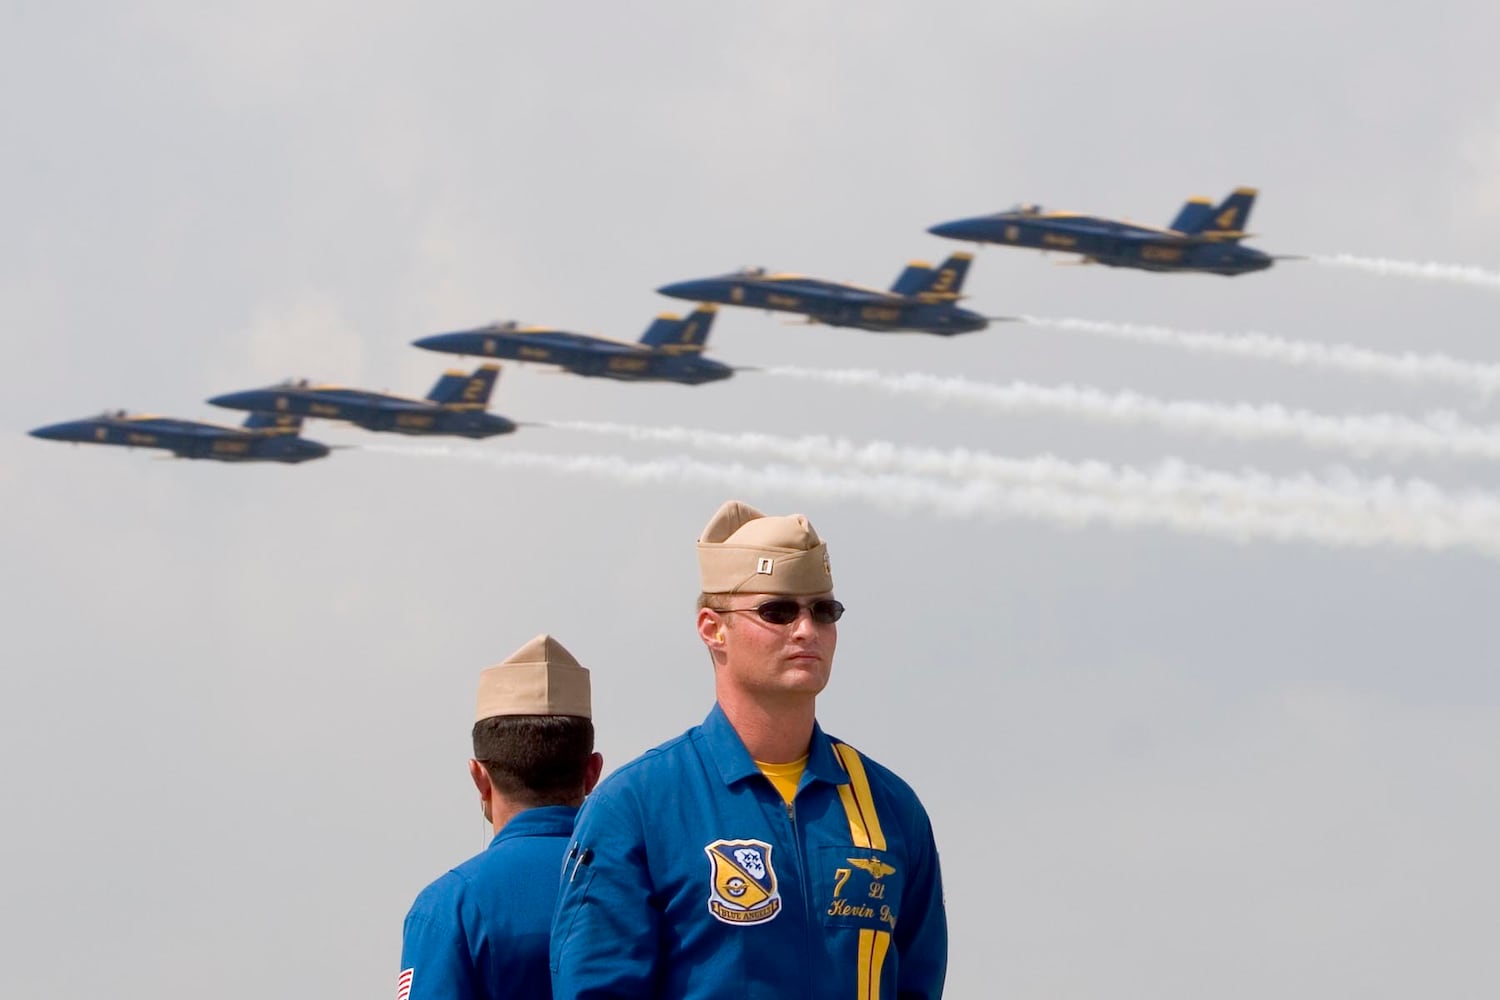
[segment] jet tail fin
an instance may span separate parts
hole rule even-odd
[[[300,433],[302,422],[301,415],[272,412],[251,412],[242,424],[245,429],[272,431],[295,435]]]
[[[640,339],[640,343],[645,346],[673,353],[702,351],[716,315],[716,305],[702,304],[684,319],[670,314],[659,315],[651,324]]]
[[[1211,240],[1236,241],[1245,238],[1249,216],[1258,192],[1252,188],[1238,188],[1213,209],[1211,214],[1199,231],[1199,235]]]
[[[1195,197],[1187,201],[1169,226],[1172,230],[1186,234],[1196,235],[1201,232],[1214,215],[1212,202],[1209,198]]]
[[[896,294],[905,296],[914,295],[922,291],[930,284],[935,271],[931,265],[921,261],[911,261],[892,284],[890,291]]]
[[[478,367],[471,374],[460,371],[448,371],[441,376],[427,397],[429,401],[450,408],[483,408],[488,405],[500,371],[500,365],[486,364]]]
[[[960,252],[951,255],[936,269],[928,268],[923,281],[904,294],[913,295],[927,301],[950,302],[958,300],[973,257],[970,253]],[[901,275],[903,279],[915,269],[914,265]]]

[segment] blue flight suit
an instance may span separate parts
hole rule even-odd
[[[495,835],[486,850],[440,877],[420,893],[405,920],[398,996],[412,1000],[464,1000],[486,998],[551,998],[547,959],[550,924],[557,897],[559,874],[578,810],[570,806],[546,806],[526,810],[512,817]]]
[[[608,998],[831,998],[857,1000],[939,997],[946,969],[947,932],[938,858],[929,819],[912,789],[893,773],[814,729],[805,770],[790,806],[760,771],[717,704],[703,724],[641,756],[611,775],[584,803],[566,860],[551,945],[554,996],[561,1000]]]

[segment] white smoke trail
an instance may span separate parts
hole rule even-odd
[[[1326,344],[1288,339],[1258,332],[1236,334],[1180,330],[1158,326],[1127,324],[1071,318],[1022,317],[1028,325],[1104,336],[1120,340],[1178,348],[1197,353],[1243,358],[1394,380],[1411,384],[1430,383],[1447,384],[1489,396],[1500,388],[1500,365],[1465,361],[1440,354],[1385,353],[1345,344]]]
[[[1219,434],[1243,440],[1289,441],[1317,448],[1342,450],[1361,456],[1381,454],[1398,458],[1416,456],[1485,459],[1500,459],[1500,428],[1471,425],[1450,411],[1433,412],[1419,419],[1392,414],[1332,416],[1270,404],[1254,405],[1159,399],[1132,392],[1109,393],[1089,387],[1065,385],[1050,388],[1020,381],[1002,385],[920,373],[888,374],[864,369],[830,370],[777,367],[761,370],[770,375],[877,389],[894,394],[925,396],[937,402],[963,402],[1003,413],[1053,412],[1110,423],[1145,424],[1169,430]]]
[[[1095,461],[1070,462],[1050,455],[1018,459],[962,448],[945,450],[904,446],[878,441],[863,444],[823,435],[784,437],[755,432],[727,433],[688,427],[649,427],[612,422],[550,422],[552,428],[742,455],[757,454],[810,465],[846,465],[871,474],[938,475],[961,480],[991,479],[1013,485],[1068,489],[1118,496],[1216,501],[1278,509],[1322,508],[1351,515],[1372,511],[1398,518],[1416,512],[1475,523],[1486,522],[1500,530],[1500,498],[1474,493],[1451,495],[1422,480],[1362,479],[1344,470],[1323,481],[1310,476],[1274,477],[1252,470],[1230,473],[1191,466],[1170,458],[1147,470]]]
[[[1308,258],[1319,264],[1360,270],[1384,276],[1391,276],[1500,288],[1500,274],[1475,266],[1362,257],[1348,254],[1315,255]]]
[[[362,450],[411,457],[448,459],[589,476],[635,485],[691,483],[729,488],[780,491],[818,498],[858,500],[901,514],[925,508],[946,516],[998,518],[1023,517],[1071,527],[1100,523],[1121,527],[1155,527],[1240,542],[1262,539],[1312,542],[1333,546],[1362,547],[1385,545],[1432,550],[1467,548],[1500,559],[1500,516],[1491,497],[1454,499],[1425,486],[1406,497],[1407,509],[1369,504],[1362,511],[1349,504],[1338,510],[1257,507],[1254,503],[1211,502],[1168,488],[1170,475],[1161,477],[1153,492],[1132,495],[1128,490],[1090,493],[1061,488],[1039,475],[1029,485],[981,479],[952,484],[908,475],[827,472],[813,467],[699,462],[677,457],[640,461],[613,455],[561,455],[443,446],[372,446]]]

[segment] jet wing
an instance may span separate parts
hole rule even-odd
[[[1183,234],[1171,241],[1164,241],[1164,245],[1199,245],[1226,242],[1235,242],[1255,236],[1256,234],[1244,231],[1235,231],[1223,230],[1192,234]]]
[[[425,400],[414,400],[410,399],[385,397],[369,401],[362,404],[373,409],[388,412],[423,412],[430,411],[435,404]]]
[[[548,331],[531,336],[511,338],[511,342],[524,346],[531,344],[549,348],[578,349],[601,354],[621,355],[646,353],[640,344],[613,340],[605,337],[561,331]]]
[[[1253,237],[1258,234],[1245,231],[1233,231],[1223,230],[1203,233],[1190,238],[1192,242],[1201,243],[1234,242]]]

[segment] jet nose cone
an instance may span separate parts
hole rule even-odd
[[[657,288],[658,294],[687,299],[712,299],[712,289],[717,283],[710,280],[698,279],[671,283]]]
[[[976,220],[970,219],[961,219],[937,224],[928,228],[927,232],[941,237],[965,240],[974,240],[978,238],[976,231]]]
[[[494,331],[481,330],[479,331],[458,331],[434,334],[412,341],[413,346],[432,351],[469,356],[504,356],[505,350],[496,348],[505,343],[505,334],[503,330],[497,335]]]
[[[73,440],[79,435],[80,428],[77,422],[67,422],[40,427],[29,431],[29,435],[40,439],[59,440]]]
[[[211,397],[206,401],[210,404],[221,407],[235,409],[254,409],[255,400],[262,394],[255,392],[232,392]]]
[[[448,351],[449,347],[460,334],[450,333],[441,333],[421,337],[411,342],[413,346],[429,350],[440,351]]]

